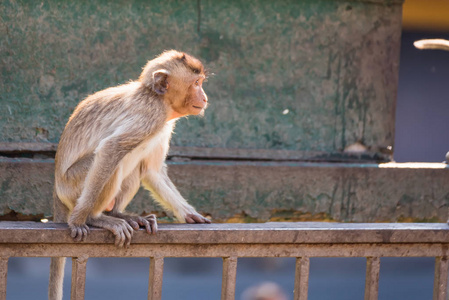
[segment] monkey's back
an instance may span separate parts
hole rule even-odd
[[[55,183],[56,191],[64,189],[64,185],[72,185],[66,175],[67,170],[78,161],[86,157],[93,156],[100,145],[100,141],[105,141],[110,137],[118,134],[122,131],[130,130],[130,128],[137,127],[150,133],[156,128],[163,126],[165,120],[159,116],[163,115],[165,107],[162,101],[156,97],[139,82],[131,82],[120,86],[113,87],[100,91],[89,96],[78,104],[66,125],[60,139],[55,159]],[[132,126],[137,124],[140,126]]]

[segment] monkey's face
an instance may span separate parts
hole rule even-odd
[[[174,111],[176,111],[180,116],[195,115],[203,115],[208,103],[208,98],[202,87],[205,77],[203,74],[188,74],[188,76],[178,77],[172,76],[168,76],[167,81],[167,85],[168,87],[164,97]]]
[[[204,76],[200,76],[200,77],[196,79],[192,85],[188,88],[187,95],[185,101],[185,105],[188,110],[188,114],[193,115],[203,115],[206,108],[208,104],[208,99],[202,87],[203,82],[205,78]]]
[[[150,61],[144,69],[139,80],[146,86],[151,88],[157,94],[163,97],[165,102],[178,117],[190,115],[202,115],[208,104],[208,99],[202,87],[206,77],[203,65],[199,60],[187,54],[172,50],[164,53],[154,60]]]

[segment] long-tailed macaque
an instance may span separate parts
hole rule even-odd
[[[123,211],[138,190],[141,183],[166,210],[171,211],[180,222],[195,223],[211,223],[208,219],[202,216],[183,198],[167,175],[165,160],[169,147],[169,142],[177,118],[189,115],[202,115],[208,104],[208,99],[201,85],[206,77],[202,63],[197,59],[185,53],[172,50],[163,53],[146,64],[139,80],[101,91],[89,96],[78,105],[69,120],[62,134],[55,157],[54,222],[68,222],[72,237],[77,241],[81,241],[88,235],[89,229],[88,225],[109,229],[115,236],[116,246],[129,246],[134,230],[144,227],[148,233],[155,233],[157,229],[156,218],[153,214],[143,217]],[[52,258],[50,274],[49,295],[50,300],[62,300],[62,281],[65,258]]]

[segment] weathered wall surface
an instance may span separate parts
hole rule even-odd
[[[78,102],[90,93],[137,78],[143,65],[166,48],[183,50],[201,58],[212,74],[204,87],[211,101],[205,117],[179,120],[172,142],[175,159],[170,162],[170,175],[185,197],[202,212],[211,215],[215,221],[326,220],[361,222],[384,221],[447,221],[449,169],[381,169],[376,165],[285,162],[289,160],[338,161],[344,148],[356,142],[364,143],[370,152],[364,159],[377,160],[393,144],[394,122],[401,20],[401,0],[290,0],[216,1],[208,0],[186,1],[59,1],[55,0],[33,1],[4,0],[0,4],[0,138],[1,146],[14,156],[21,147],[39,152],[34,159],[0,158],[0,215],[19,216],[51,216],[54,162],[50,159],[38,159],[42,153],[51,156],[66,121]],[[163,215],[142,189],[129,209],[139,213],[154,211]]]
[[[413,167],[407,168],[383,168],[376,164],[350,164],[247,162],[189,161],[191,162],[170,162],[169,167],[169,174],[181,192],[200,212],[210,215],[214,221],[274,221],[293,220],[297,221],[314,220],[328,220],[350,222],[405,221],[446,222],[448,217],[449,199],[449,190],[446,185],[449,180],[449,166],[437,165],[439,169]],[[0,159],[0,215],[8,215],[11,211],[25,215],[52,216],[53,160],[6,159]],[[129,206],[130,210],[138,213],[161,212],[146,190],[141,189]]]
[[[183,146],[272,149],[337,152],[359,140],[375,152],[393,145],[394,118],[401,19],[401,0],[354,1],[315,0],[251,1],[146,1],[136,0],[115,2],[103,1],[32,1],[4,0],[0,5],[0,142],[42,141],[57,142],[64,125],[77,103],[90,93],[137,78],[144,63],[165,49],[180,49],[202,58],[213,75],[205,86],[211,104],[204,118],[193,118],[180,121],[172,145]]]

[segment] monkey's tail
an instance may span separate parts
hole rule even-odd
[[[52,257],[50,267],[49,287],[48,294],[49,300],[62,300],[63,294],[63,284],[64,270],[66,259],[65,257]]]
[[[66,259],[65,257],[52,257],[50,267],[49,286],[48,295],[50,300],[62,300],[63,294],[63,286],[64,270]],[[57,195],[55,191],[53,193],[54,206],[53,215],[53,221],[56,223],[60,223],[67,222],[69,212],[67,208],[61,201]]]

